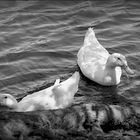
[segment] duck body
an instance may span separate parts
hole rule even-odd
[[[103,56],[96,57],[97,53],[94,52],[94,50],[88,50],[83,48],[79,51],[78,56],[78,58],[83,57],[83,59],[82,60],[78,59],[78,64],[83,74],[88,78],[93,81],[98,83],[102,85],[115,85],[119,83],[120,82],[120,78],[122,73],[122,71],[120,67],[116,67],[115,69],[108,69],[106,66],[106,62],[107,62],[106,58],[102,57]],[[81,54],[87,55],[89,57],[85,57]]]
[[[83,45],[78,52],[77,57],[77,62],[83,74],[88,78],[102,85],[108,86],[113,85],[117,85],[120,81],[120,80],[122,73],[121,66],[118,64],[117,63],[115,59],[119,57],[122,57],[122,61],[124,59],[125,62],[125,59],[122,54],[116,53],[115,53],[111,56],[108,52],[98,41],[92,28],[89,28],[85,36],[84,43]],[[124,63],[126,63],[127,66],[127,62]]]
[[[5,105],[9,105],[11,108],[14,107],[13,109],[16,111],[21,112],[32,111],[39,110],[43,110],[54,109],[63,108],[71,104],[73,100],[75,94],[78,90],[78,86],[79,80],[80,77],[78,72],[75,72],[71,77],[64,81],[60,83],[60,79],[57,79],[54,85],[48,88],[32,94],[28,95],[21,100],[20,102],[16,102],[11,95],[8,95],[8,97],[6,93],[6,97],[8,98],[4,99],[4,101]],[[1,95],[1,96],[5,96],[3,95],[5,94]],[[1,98],[3,97],[0,97]]]

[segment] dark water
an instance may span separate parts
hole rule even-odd
[[[131,103],[137,105],[140,103],[140,65],[140,13],[140,2],[135,0],[110,0],[112,1],[106,0],[101,1],[95,0],[91,1],[77,0],[78,1],[70,0],[55,1],[43,0],[37,0],[31,1],[25,0],[21,1],[17,0],[6,1],[2,0],[0,3],[0,93],[8,93],[13,95],[18,99],[26,95],[30,91],[38,87],[42,87],[45,83],[52,83],[56,78],[61,77],[65,79],[71,75],[77,68],[77,53],[83,43],[84,36],[89,26],[94,26],[97,38],[102,45],[111,53],[117,52],[125,55],[129,65],[132,69],[135,69],[136,74],[133,76],[128,76],[124,73],[121,79],[121,83],[117,86],[113,87],[104,87],[88,80],[83,76],[81,75],[79,90],[75,97],[74,103],[85,102],[90,102],[94,101],[109,104],[124,104]]]

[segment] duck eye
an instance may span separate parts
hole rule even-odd
[[[9,97],[6,96],[3,98],[7,99]]]

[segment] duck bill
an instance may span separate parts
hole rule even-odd
[[[135,74],[133,70],[131,69],[130,68],[127,64],[126,66],[125,64],[124,69],[125,70],[127,74],[134,75]]]

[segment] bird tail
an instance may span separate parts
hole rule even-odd
[[[82,46],[88,46],[92,44],[93,40],[95,41],[97,41],[96,37],[95,38],[95,33],[93,29],[94,28],[89,27],[85,35],[84,41],[84,45]],[[96,39],[96,40],[95,40],[95,39]]]
[[[63,94],[67,93],[68,95],[67,91],[68,93],[69,91],[74,94],[78,91],[78,87],[80,76],[79,72],[75,72],[71,77],[66,80],[62,82],[58,85],[54,86],[53,91],[59,93]],[[60,91],[62,92],[59,92]]]
[[[60,83],[60,79],[56,79],[55,84],[54,82],[54,86],[61,84]]]
[[[79,71],[78,73],[77,71],[70,77],[73,81],[70,87],[69,87],[71,90],[71,92],[72,90],[74,95],[78,90],[79,83],[80,77]]]

